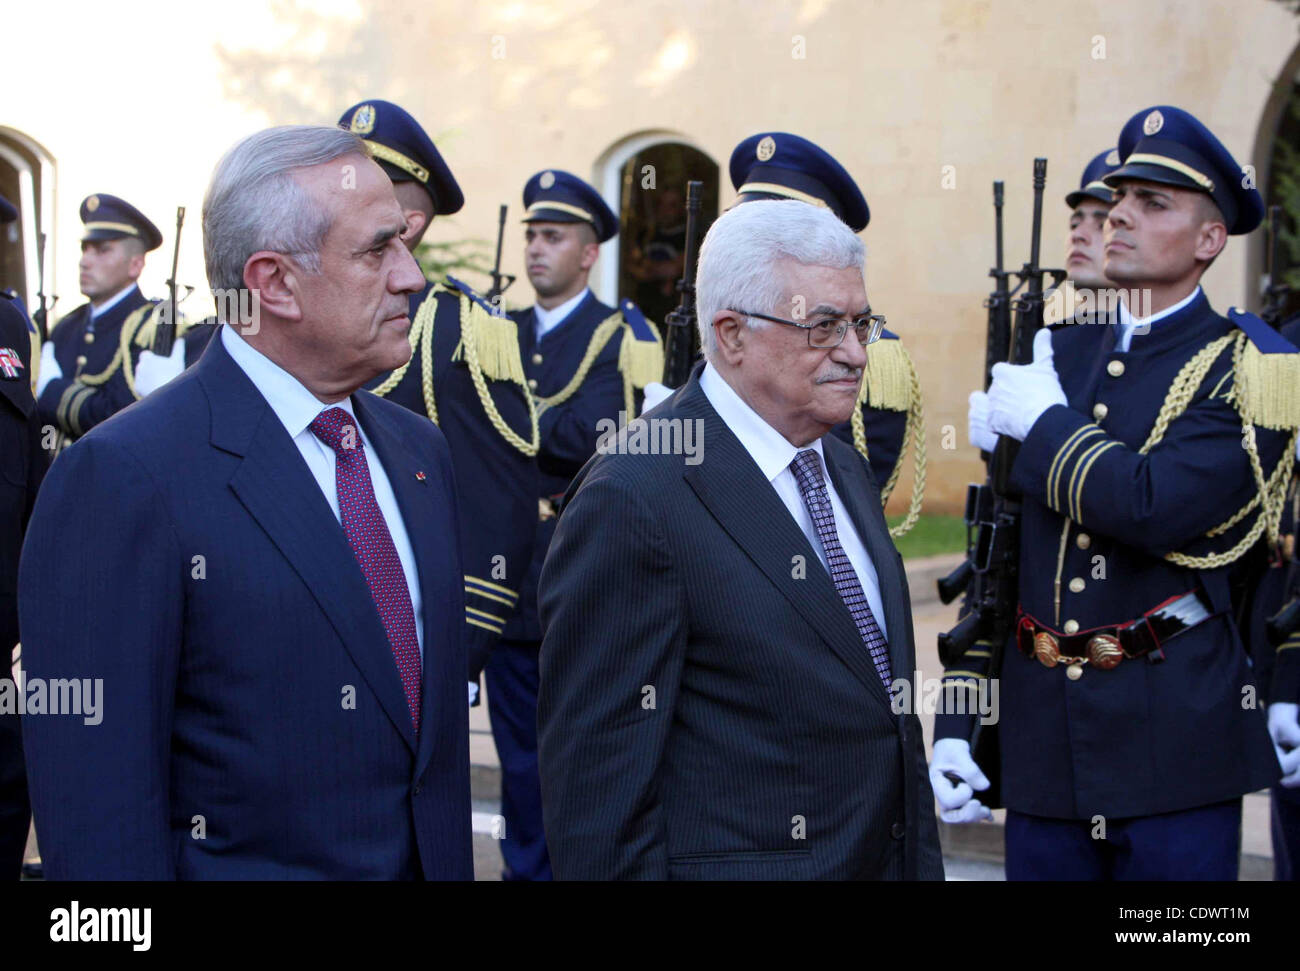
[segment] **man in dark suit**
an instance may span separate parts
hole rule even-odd
[[[31,382],[31,327],[19,301],[0,293],[0,452],[4,457],[0,473],[0,881],[18,878],[28,834],[30,815],[22,751],[19,713],[2,698],[17,696],[10,670],[12,652],[19,639],[17,599],[19,553],[36,494],[48,464],[48,453],[43,450]],[[6,200],[0,196],[0,223],[12,220],[17,214]]]
[[[65,713],[25,714],[24,735],[33,807],[49,877],[120,879],[469,879],[472,875],[462,578],[451,465],[444,437],[430,422],[359,389],[376,374],[400,366],[409,355],[407,300],[424,279],[400,238],[406,226],[390,182],[354,134],[335,128],[287,127],[262,131],[237,144],[218,165],[204,203],[204,251],[213,292],[256,294],[257,326],[224,324],[195,367],[72,446],[56,462],[36,506],[21,568],[20,611],[28,679],[74,678],[103,683],[97,725]],[[56,539],[67,532],[87,539],[74,555]]]
[[[595,188],[571,173],[556,169],[535,173],[525,185],[526,269],[537,298],[533,307],[514,312],[529,388],[536,398],[539,436],[536,520],[532,558],[514,611],[484,671],[493,734],[502,769],[502,811],[506,824],[501,846],[507,880],[550,880],[552,873],[547,854],[537,768],[537,717],[538,659],[542,633],[537,606],[538,577],[555,527],[556,505],[574,476],[595,451],[601,423],[635,414],[641,387],[662,373],[662,353],[656,332],[629,299],[616,309],[601,302],[587,286],[601,244],[617,235],[619,222]]]
[[[540,580],[544,628],[539,703],[540,765],[547,839],[556,876],[563,879],[682,879],[943,878],[918,718],[891,706],[891,681],[914,670],[910,607],[901,559],[890,541],[877,489],[863,456],[827,432],[855,409],[868,343],[878,338],[884,319],[871,314],[863,283],[863,245],[834,214],[796,201],[764,201],[734,208],[712,224],[701,249],[697,282],[701,342],[706,358],[684,388],[617,434],[607,434],[570,493]]]

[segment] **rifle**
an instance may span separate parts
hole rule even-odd
[[[172,351],[176,335],[178,306],[177,291],[178,262],[181,233],[186,209],[182,206],[177,208],[176,230],[171,275],[167,281],[168,293],[168,301],[166,313],[163,319],[159,321],[155,330],[152,351],[161,356],[169,356]]]
[[[491,273],[492,285],[486,296],[488,302],[495,307],[504,292],[517,278],[513,275],[500,273],[503,242],[508,206],[502,203],[499,210],[499,222],[494,264]]]
[[[695,298],[695,280],[697,256],[696,238],[702,205],[703,181],[687,181],[686,204],[686,219],[683,274],[675,287],[681,295],[679,305],[664,318],[666,327],[663,384],[674,389],[682,387],[689,379],[696,355],[698,341]]]
[[[957,583],[963,577],[968,581],[964,615],[952,629],[938,636],[940,660],[948,667],[979,642],[987,645],[990,653],[988,677],[998,676],[1003,648],[1013,632],[1019,599],[1018,590],[1021,497],[1010,488],[1010,473],[1020,443],[1001,437],[994,454],[988,458],[986,483],[968,486],[966,514],[968,536],[967,561],[939,584],[942,601],[948,604],[963,587]],[[1030,258],[1017,274],[1024,293],[1013,301],[1014,321],[1007,347],[1009,363],[1026,365],[1032,361],[1034,337],[1043,326],[1044,276],[1051,273],[1054,288],[1065,278],[1064,270],[1047,270],[1039,265],[1042,222],[1042,200],[1045,184],[1047,159],[1035,158],[1033,168],[1034,198]],[[972,756],[992,782],[990,789],[980,795],[981,802],[990,807],[1000,806],[999,761],[996,722],[986,732],[977,718],[970,741]],[[1002,329],[995,334],[1000,350]]]
[[[1288,298],[1290,294],[1290,287],[1282,282],[1280,224],[1282,213],[1282,207],[1278,205],[1271,205],[1268,211],[1268,221],[1265,278],[1267,282],[1263,288],[1261,316],[1274,330],[1279,327],[1283,321]]]
[[[52,295],[47,298],[44,289],[44,257],[47,235],[42,231],[38,236],[37,266],[38,274],[38,306],[32,318],[41,342],[48,341],[50,321],[50,316],[57,301],[58,297]]]

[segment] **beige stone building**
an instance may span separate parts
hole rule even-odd
[[[1170,102],[1197,113],[1267,187],[1273,142],[1300,63],[1296,17],[1274,0],[1154,0],[1125,4],[1080,0],[552,0],[263,2],[254,0],[185,4],[151,0],[105,4],[51,0],[8,7],[3,17],[9,49],[0,64],[0,190],[22,206],[22,217],[1,240],[3,283],[35,300],[37,232],[50,234],[48,277],[62,313],[77,305],[78,203],[89,192],[117,193],[144,209],[165,233],[164,247],[151,256],[142,283],[147,294],[163,295],[178,204],[188,207],[179,278],[197,289],[182,308],[193,317],[209,312],[199,227],[202,194],[214,161],[236,138],[271,123],[333,123],[343,108],[365,97],[382,97],[404,104],[434,134],[468,198],[464,211],[433,226],[431,240],[493,239],[499,203],[510,203],[505,270],[521,273],[520,191],[527,176],[543,167],[565,168],[590,179],[631,222],[654,207],[641,193],[673,188],[686,171],[705,175],[712,207],[735,197],[725,173],[732,146],[762,129],[793,131],[823,144],[855,175],[870,202],[868,284],[872,302],[906,340],[920,372],[929,418],[929,511],[958,511],[965,483],[981,469],[965,438],[965,399],[980,379],[992,233],[990,181],[1006,180],[1007,262],[1017,265],[1027,257],[1031,159],[1049,158],[1043,258],[1051,265],[1062,260],[1066,211],[1062,200],[1089,157],[1113,143],[1124,120],[1143,106]],[[1216,307],[1255,303],[1264,242],[1258,235],[1232,241],[1205,281]],[[626,256],[617,239],[605,245],[594,282],[601,297],[614,299]],[[662,160],[653,191],[623,178],[648,159]],[[525,279],[506,295],[513,304],[530,300]],[[906,475],[893,501],[908,495]]]

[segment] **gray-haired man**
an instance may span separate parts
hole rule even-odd
[[[540,588],[544,625],[539,706],[541,777],[547,839],[556,876],[563,879],[680,879],[943,878],[918,719],[892,710],[889,685],[915,668],[906,580],[864,458],[827,432],[855,408],[868,343],[877,337],[884,318],[873,315],[863,286],[863,244],[834,214],[794,201],[761,201],[734,208],[714,222],[701,248],[697,287],[704,362],[684,387],[609,441],[573,487],[543,570]],[[686,455],[645,448],[647,422],[652,442],[687,440],[674,426],[701,428],[703,447]]]
[[[408,359],[408,295],[423,286],[423,276],[401,239],[405,223],[390,182],[355,135],[336,128],[288,127],[259,132],[236,145],[218,164],[203,207],[205,254],[212,289],[254,298],[256,327],[226,322],[196,367],[70,447],[47,478],[36,505],[20,574],[20,610],[28,684],[71,678],[91,692],[94,712],[27,714],[23,725],[33,807],[49,877],[80,879],[467,879],[472,877],[462,584],[450,459],[442,434],[428,421],[358,388]],[[57,536],[82,535],[95,556],[70,555]]]

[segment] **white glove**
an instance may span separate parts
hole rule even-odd
[[[49,383],[56,378],[62,378],[63,374],[55,356],[54,342],[48,341],[43,344],[38,378],[35,391],[38,398]]]
[[[185,344],[178,339],[173,345],[170,355],[165,357],[156,354],[149,350],[142,350],[135,371],[135,392],[141,399],[166,384],[183,372],[185,368],[184,358]]]
[[[467,682],[468,686],[468,704],[472,707],[477,697],[479,690],[479,684],[476,682]]]
[[[975,790],[983,791],[989,788],[990,782],[971,757],[969,741],[956,738],[942,738],[935,741],[929,771],[932,788],[941,809],[940,817],[944,822],[961,823],[992,819],[992,811],[973,798]],[[944,772],[951,772],[964,781],[956,786],[945,776]]]
[[[996,446],[998,436],[989,429],[989,400],[986,392],[976,391],[969,396],[968,425],[968,440],[971,445],[985,452],[993,452]]]
[[[1034,336],[1034,363],[1026,365],[995,364],[992,370],[993,381],[988,392],[990,410],[988,422],[991,432],[1023,441],[1039,417],[1052,406],[1068,404],[1052,362],[1051,333],[1046,328]]]
[[[672,389],[659,382],[650,382],[644,389],[644,399],[641,414],[644,414],[674,393],[676,389]]]
[[[1300,705],[1293,703],[1273,703],[1268,706],[1267,714],[1269,734],[1274,744],[1278,760],[1283,770],[1281,785],[1288,788],[1300,788]],[[1284,746],[1290,750],[1284,750]]]

